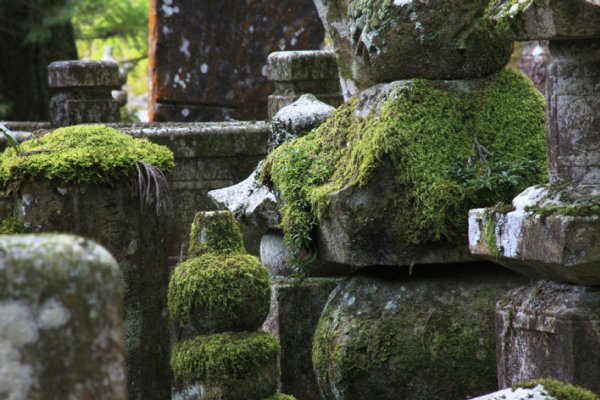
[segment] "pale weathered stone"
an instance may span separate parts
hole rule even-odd
[[[590,285],[600,285],[600,250],[597,245],[597,238],[600,233],[599,211],[595,209],[596,200],[600,194],[600,186],[572,186],[568,187],[536,186],[527,189],[512,201],[513,210],[506,212],[495,211],[494,209],[474,209],[469,212],[469,238],[470,250],[473,255],[490,259],[527,276]]]
[[[533,82],[536,87],[542,94],[546,95],[547,68],[549,61],[549,56],[548,43],[544,41],[533,41],[526,43],[521,53],[519,61],[519,67]]]
[[[261,261],[267,268],[271,276],[289,276],[293,271],[293,266],[289,259],[290,255],[284,240],[282,231],[273,229],[266,232],[262,237],[260,243],[260,257]]]
[[[316,330],[313,345],[313,361],[318,383],[325,400],[360,400],[375,398],[383,400],[408,399],[429,399],[434,400],[463,399],[487,393],[497,388],[494,320],[495,304],[507,291],[526,282],[523,278],[491,264],[481,263],[473,266],[463,265],[433,269],[417,268],[411,276],[406,270],[379,268],[366,268],[346,279],[331,293]]]
[[[313,335],[323,308],[331,292],[340,281],[340,278],[307,278],[300,286],[289,279],[278,277],[272,285],[271,310],[261,329],[274,335],[279,339],[281,347],[280,363],[281,369],[280,390],[294,396],[299,400],[311,400],[320,398],[320,392],[318,388],[311,358],[311,354]]]
[[[272,133],[269,139],[268,148],[269,152],[273,150],[286,141],[302,136],[312,130],[317,128],[333,115],[335,108],[321,101],[312,94],[305,94],[293,103],[279,110],[272,120]]]
[[[336,53],[345,96],[352,95],[376,83],[411,78],[442,79],[465,79],[489,75],[503,68],[511,54],[512,42],[496,34],[494,30],[482,20],[489,2],[455,1],[424,2],[416,0],[388,1],[335,0],[314,0],[321,19],[333,43]]]
[[[119,74],[118,65],[112,61],[95,61],[83,60],[81,61],[58,61],[48,65],[48,86],[55,91],[50,101],[50,117],[52,126],[56,127],[74,125],[84,123],[119,122],[119,103],[112,98],[112,89],[118,89],[122,83]]]
[[[543,281],[536,281],[527,286],[513,290],[498,302],[496,314],[496,338],[499,384],[501,388],[508,387],[517,382],[544,377],[549,377],[584,387],[600,394],[600,383],[597,378],[600,373],[598,361],[600,357],[600,333],[598,329],[600,322],[600,294],[596,288]]]
[[[103,248],[90,240],[66,235],[28,235],[12,236],[0,235],[0,344],[0,398],[11,400],[38,400],[103,399],[126,400],[126,378],[123,353],[123,332],[122,309],[123,277],[113,257]]]
[[[293,103],[303,94],[312,93],[321,101],[332,106],[337,107],[343,103],[343,98],[340,86],[337,65],[334,52],[327,50],[322,51],[312,50],[310,51],[283,51],[271,53],[267,60],[267,75],[269,80],[273,82],[275,89],[274,93],[269,96],[268,103],[269,119],[273,117],[280,109]]]
[[[152,206],[141,207],[138,191],[129,181],[116,182],[111,185],[79,185],[71,184],[57,185],[53,182],[31,181],[23,184],[15,201],[15,209],[21,217],[28,232],[67,232],[77,234],[98,241],[114,256],[121,268],[126,285],[124,293],[124,312],[125,352],[127,367],[128,400],[163,400],[170,395],[171,377],[169,366],[169,339],[166,306],[166,293],[169,273],[166,249],[166,238],[169,234],[165,229],[164,217],[157,217]]]
[[[502,390],[486,395],[474,398],[471,400],[557,400],[555,396],[550,395],[546,389],[541,385],[537,385],[532,388],[517,388],[513,389],[511,388]]]

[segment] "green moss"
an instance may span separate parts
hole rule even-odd
[[[10,216],[1,221],[0,222],[0,234],[16,234],[25,232],[25,227],[22,219],[18,218],[19,217]]]
[[[168,307],[171,315],[182,325],[193,324],[199,333],[205,333],[229,330],[251,330],[258,329],[266,317],[270,307],[270,282],[267,269],[261,264],[257,257],[245,254],[231,254],[227,255],[208,253],[196,258],[189,259],[176,267],[169,284],[168,293]]]
[[[497,244],[497,239],[495,231],[496,229],[496,223],[494,218],[495,210],[493,209],[487,209],[485,217],[485,228],[484,237],[488,252],[491,256],[495,257],[499,257],[499,250]]]
[[[564,205],[555,204],[541,207],[526,207],[526,211],[532,211],[543,220],[553,215],[559,215],[577,217],[596,217],[600,216],[600,203],[588,203],[584,204]]]
[[[592,392],[588,390],[552,379],[548,378],[541,379],[537,379],[532,381],[518,383],[513,385],[513,389],[520,388],[532,388],[538,385],[542,385],[547,392],[558,400],[599,400],[600,398]]]
[[[19,183],[27,179],[44,179],[62,182],[87,183],[111,183],[123,177],[135,176],[137,172],[135,165],[137,161],[143,161],[166,172],[174,166],[174,155],[166,147],[154,144],[146,139],[138,139],[102,125],[78,125],[55,130],[41,137],[25,141],[20,146],[21,154],[13,147],[5,149],[0,159],[0,181],[4,183]]]
[[[534,4],[535,0],[505,0],[501,1],[491,1],[490,4],[485,13],[485,18],[488,23],[493,26],[497,33],[504,35],[513,35],[519,31],[520,23],[518,16],[528,7]]]
[[[224,254],[232,254],[245,252],[242,238],[239,226],[233,214],[227,211],[220,212],[198,212],[193,220],[189,239],[188,256],[195,257],[207,253],[212,252]]]
[[[295,400],[297,399],[293,396],[280,393],[277,393],[273,395],[263,400]]]
[[[388,182],[398,194],[388,218],[395,232],[409,243],[416,245],[437,241],[460,242],[465,241],[468,209],[509,201],[524,188],[546,180],[545,101],[527,78],[515,70],[505,70],[494,76],[485,84],[466,88],[457,84],[418,80],[397,82],[387,100],[378,111],[363,119],[353,117],[358,100],[352,100],[338,109],[332,118],[315,131],[301,138],[284,144],[269,155],[262,171],[263,182],[272,183],[284,203],[281,223],[287,244],[295,256],[311,248],[314,226],[328,216],[331,191],[367,186],[375,171],[385,165],[391,165],[394,170],[395,180]]]
[[[270,364],[276,364],[280,351],[279,343],[273,335],[262,332],[239,332],[237,333],[224,333],[205,336],[199,336],[188,341],[180,342],[173,347],[171,358],[171,365],[175,380],[179,382],[190,383],[199,381],[209,384],[226,386],[251,376],[259,369]]]

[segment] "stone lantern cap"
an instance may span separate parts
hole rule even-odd
[[[496,12],[491,19],[504,20],[509,23],[515,35],[515,39],[523,41],[534,40],[585,39],[600,38],[600,0],[520,0],[516,2],[512,0],[504,0],[501,4],[495,7]]]
[[[98,87],[119,88],[122,82],[119,73],[118,63],[112,61],[104,60],[100,61],[82,60],[59,61],[51,63],[48,67],[48,83],[51,88],[88,88]]]
[[[290,81],[307,80],[338,79],[338,70],[334,51],[282,51],[272,53],[268,57],[267,61],[268,67],[268,79],[275,81]]]

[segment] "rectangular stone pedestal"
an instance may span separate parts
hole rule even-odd
[[[295,396],[299,400],[317,400],[321,398],[320,393],[313,370],[312,357],[312,339],[323,308],[328,298],[330,293],[342,279],[336,278],[310,278],[300,285],[295,285],[288,279],[282,278],[274,282],[272,289],[271,309],[262,329],[279,337],[281,348],[281,356],[280,360],[281,374],[280,392]]]

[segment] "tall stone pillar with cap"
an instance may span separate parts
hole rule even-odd
[[[48,68],[48,83],[54,94],[50,101],[50,116],[52,126],[57,127],[73,125],[84,123],[119,122],[119,103],[112,98],[112,90],[119,89],[122,83],[117,63],[110,61],[76,61],[58,61],[50,64]]]
[[[537,0],[517,3],[506,1],[495,18],[505,21],[518,40],[548,40],[550,56],[547,89],[547,132],[549,183],[528,188],[514,199],[509,209],[472,209],[469,216],[469,235],[470,249],[473,254],[494,260],[520,273],[543,280],[513,291],[497,306],[497,336],[498,374],[500,386],[505,387],[516,381],[549,376],[574,383],[600,393],[597,377],[600,372],[600,337],[595,328],[600,322],[600,299],[594,286],[600,285],[600,250],[597,239],[600,234],[600,206],[597,199],[600,194],[600,35],[600,3],[595,0]]]

